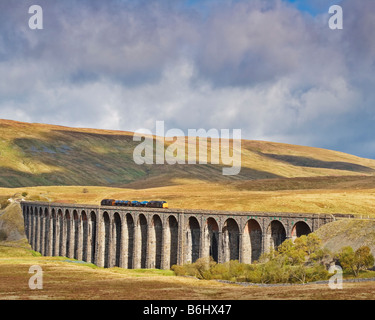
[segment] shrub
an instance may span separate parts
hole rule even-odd
[[[324,280],[328,279],[329,274],[327,270],[324,266],[319,264],[316,264],[312,266],[301,265],[294,267],[290,270],[291,272],[290,282],[306,283],[320,280]]]
[[[186,275],[186,271],[184,266],[178,265],[173,265],[171,268],[172,271],[178,276],[182,276]]]
[[[245,264],[243,263],[241,263],[237,260],[232,260],[228,262],[228,269],[229,277],[232,278],[237,278],[243,276],[245,271]]]
[[[200,279],[208,279],[206,280],[212,279],[212,276],[211,271],[212,267],[216,265],[216,263],[211,256],[206,258],[202,258],[198,259],[195,263],[192,264],[192,266],[195,271],[195,276]]]
[[[217,279],[228,280],[228,266],[225,264],[217,264],[213,266],[212,265],[210,272],[211,270],[211,275],[212,279]]]
[[[321,241],[314,233],[307,236],[302,236],[294,240],[285,240],[277,249],[267,253],[263,253],[257,262],[250,265],[242,263],[237,260],[232,260],[225,263],[217,263],[211,258],[200,258],[194,263],[186,264],[182,266],[173,265],[172,269],[176,275],[187,275],[194,276],[200,279],[217,279],[243,282],[244,281],[255,283],[303,283],[320,280],[324,280],[328,279],[328,273],[327,268],[332,260],[332,254],[327,250],[321,247]],[[363,250],[357,256],[366,256],[367,251]]]
[[[265,283],[285,283],[289,282],[290,277],[291,267],[288,263],[286,263],[285,259],[286,258],[281,256],[266,263],[263,270],[262,278],[262,282]]]
[[[245,279],[243,279],[247,282],[256,283],[262,283],[262,274],[263,276],[262,269],[258,266],[260,265],[254,264],[256,265],[249,265],[245,273]]]

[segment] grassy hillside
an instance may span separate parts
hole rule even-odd
[[[24,227],[24,222],[21,209],[18,203],[13,202],[5,208],[0,211],[0,241],[17,241],[21,239],[25,238]]]
[[[340,249],[346,246],[350,246],[355,250],[364,245],[369,246],[373,255],[375,255],[375,220],[363,220],[349,219],[347,220],[339,220],[328,224],[321,227],[316,233],[322,240],[325,246],[333,252],[339,252]]]
[[[11,197],[21,198],[21,194],[26,191],[28,200],[58,201],[97,204],[102,199],[107,197],[125,199],[166,199],[174,208],[209,209],[229,209],[238,210],[331,213],[348,213],[362,215],[375,215],[375,160],[365,159],[339,152],[316,148],[261,141],[242,140],[242,170],[238,176],[223,176],[221,165],[136,165],[133,160],[133,150],[140,142],[133,142],[133,133],[107,130],[82,129],[40,124],[33,124],[0,119],[0,202]]]
[[[49,125],[24,123],[0,119],[0,187],[52,186],[57,185],[75,186],[73,185],[145,188],[180,184],[181,179],[205,182],[221,182],[304,177],[304,178],[333,176],[340,177],[357,176],[375,176],[375,161],[329,150],[261,141],[242,141],[242,170],[238,176],[222,176],[222,165],[136,165],[133,160],[133,150],[140,142],[133,142],[133,133],[116,131],[88,129],[80,129]],[[239,187],[256,189],[257,184],[243,184]],[[374,186],[372,180],[367,180]]]

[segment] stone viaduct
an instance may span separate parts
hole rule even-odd
[[[216,261],[221,263],[231,260],[238,260],[245,263],[251,263],[259,258],[263,252],[267,252],[281,244],[285,239],[297,237],[314,231],[324,224],[335,220],[334,216],[322,214],[273,213],[263,212],[243,212],[198,210],[116,207],[55,203],[31,202],[22,201],[21,205],[24,218],[25,230],[28,239],[33,249],[46,256],[63,256],[93,263],[101,267],[144,268],[168,269],[174,264],[182,264],[195,261],[199,258],[211,256]]]

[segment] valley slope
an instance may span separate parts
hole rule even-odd
[[[242,140],[242,170],[237,176],[222,176],[222,165],[204,164],[186,165],[138,165],[133,162],[133,150],[140,142],[133,141],[133,133],[117,131],[73,128],[50,125],[25,123],[0,119],[0,186],[6,188],[40,186],[72,186],[76,185],[144,188],[170,186],[179,184],[183,181],[215,182],[219,183],[240,182],[237,188],[251,190],[279,190],[319,188],[364,185],[374,187],[375,160],[365,159],[336,151],[293,145],[260,141]],[[284,180],[289,178],[303,178],[295,180]],[[210,140],[208,146],[210,151]]]

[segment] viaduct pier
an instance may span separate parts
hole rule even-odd
[[[93,263],[101,267],[148,268],[169,269],[172,265],[194,262],[199,258],[210,256],[219,263],[235,260],[246,263],[251,263],[259,258],[261,254],[275,248],[287,239],[309,234],[325,224],[335,220],[335,216],[328,214],[252,212],[169,209],[162,209],[143,207],[118,207],[41,202],[32,202],[22,201],[21,204],[27,238],[33,249],[46,256],[64,256]]]

